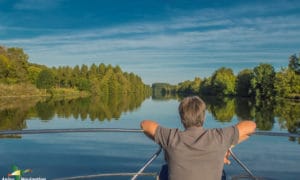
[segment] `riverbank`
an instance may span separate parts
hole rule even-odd
[[[81,97],[87,97],[92,95],[89,92],[85,91],[80,91],[76,89],[72,88],[53,88],[49,90],[48,89],[48,94],[54,99],[59,99],[63,98],[66,99],[73,99]]]
[[[44,96],[49,96],[49,94],[47,92],[37,89],[34,85],[25,83],[22,83],[18,84],[14,84],[10,85],[4,84],[0,84],[0,97],[6,98],[15,97],[31,97],[35,96],[39,97]]]
[[[38,97],[54,97],[52,98],[63,97],[70,98],[70,97],[74,98],[79,97],[85,97],[90,95],[90,93],[85,91],[80,91],[76,89],[70,88],[53,88],[49,90],[41,89],[36,88],[34,85],[25,83],[20,83],[22,84],[5,85],[7,84],[0,84],[0,98],[17,98]]]

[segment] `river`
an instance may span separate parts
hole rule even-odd
[[[99,132],[97,133],[76,133],[20,135],[8,136],[0,138],[0,176],[4,178],[13,171],[12,166],[17,166],[21,169],[32,169],[30,173],[23,174],[24,177],[51,179],[74,176],[79,176],[103,173],[132,172],[137,172],[159,147],[142,133]],[[182,129],[177,109],[179,104],[179,98],[140,98],[135,96],[131,97],[95,97],[70,100],[32,100],[23,99],[0,101],[0,130],[42,129],[73,128],[139,128],[140,121],[144,119],[150,119],[158,121],[163,126],[178,128]],[[207,108],[205,128],[222,127],[232,125],[245,118],[255,120],[259,130],[274,132],[299,132],[300,122],[300,102],[279,102],[273,103],[264,101],[256,102],[243,99],[219,99],[204,98],[207,103]],[[250,139],[236,146],[233,150],[239,158],[255,175],[269,179],[299,179],[300,175],[300,140],[296,138],[253,135]],[[231,165],[226,165],[225,170],[228,176],[233,176],[246,173],[231,157]],[[145,172],[158,172],[164,161],[162,152],[159,157],[147,168]],[[128,179],[131,177],[116,177],[114,178],[100,178],[103,179]],[[142,177],[138,179],[155,179],[152,177]]]

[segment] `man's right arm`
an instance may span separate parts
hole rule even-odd
[[[236,124],[236,126],[239,132],[239,136],[238,143],[240,143],[245,140],[248,139],[251,134],[255,132],[256,127],[256,123],[252,121],[244,120],[246,121],[242,121]],[[224,158],[224,163],[226,164],[230,164],[229,157],[230,155],[230,151],[228,150],[225,155]]]
[[[236,125],[239,132],[239,138],[238,143],[240,143],[245,140],[249,138],[250,135],[254,133],[256,128],[256,124],[255,122],[246,120],[247,121],[242,121],[240,122]]]

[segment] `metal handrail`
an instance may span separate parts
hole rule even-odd
[[[28,134],[34,134],[53,133],[72,133],[91,132],[89,133],[96,132],[138,132],[142,133],[143,131],[142,129],[126,128],[67,128],[65,129],[35,129],[15,130],[4,130],[0,131],[0,135],[9,135]],[[253,135],[266,136],[272,136],[291,137],[300,138],[300,134],[298,133],[275,132],[264,131],[257,131],[253,133]]]
[[[111,177],[132,176],[136,174],[136,173],[119,172],[117,173],[103,173],[91,175],[75,176],[71,177],[57,178],[53,180],[68,180],[85,179],[95,178],[106,177]],[[151,173],[140,173],[139,176],[157,176],[157,173],[153,173],[149,172]]]
[[[247,166],[239,160],[239,158],[233,153],[231,148],[230,147],[229,151],[235,161],[247,172],[252,179],[256,180],[257,179]]]
[[[17,130],[12,130],[0,131],[0,135],[8,135],[27,134],[35,134],[52,133],[80,133],[85,132],[89,133],[96,132],[142,132],[144,131],[140,129],[136,129],[118,128],[70,128],[66,129],[35,129]]]
[[[133,180],[137,179],[137,177],[141,175],[146,168],[158,157],[162,149],[161,145],[159,148],[151,157],[139,171],[130,179]]]

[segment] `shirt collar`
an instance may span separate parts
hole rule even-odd
[[[190,127],[184,130],[187,132],[201,131],[202,131],[206,130],[201,126],[199,127],[195,126],[191,126],[193,127]]]

